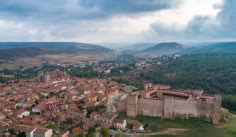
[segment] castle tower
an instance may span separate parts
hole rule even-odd
[[[46,84],[50,83],[51,79],[50,75],[49,74],[45,74],[47,75],[44,75],[44,83]]]
[[[38,82],[47,84],[50,83],[50,75],[49,74],[45,74],[41,71],[38,75],[38,79],[37,77]]]
[[[40,72],[39,73],[37,77],[37,81],[40,83],[42,83],[44,81],[43,76],[43,72],[42,71]]]
[[[135,94],[129,94],[127,98],[127,116],[129,116],[136,117],[137,115],[137,109],[138,105],[137,107],[138,103],[137,104],[138,100],[138,96],[135,92]]]
[[[213,108],[212,112],[213,110],[212,117],[212,123],[215,124],[219,124],[220,118],[221,104],[221,96],[219,95],[215,95],[214,100]]]

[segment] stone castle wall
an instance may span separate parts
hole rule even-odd
[[[184,99],[172,97],[166,97],[162,100],[156,99],[146,98],[148,99],[142,98],[138,98],[138,95],[133,94],[128,96],[125,103],[123,101],[123,107],[120,107],[120,110],[124,111],[124,106],[126,103],[126,112],[128,116],[132,116],[135,117],[138,115],[142,115],[166,118],[171,119],[179,117],[183,118],[194,117],[203,117],[211,119],[213,123],[217,124],[218,122],[219,124],[220,117],[221,99],[219,98],[214,99],[213,102],[209,102],[200,100],[197,100],[193,98],[188,99]]]
[[[117,111],[120,112],[126,112],[127,110],[127,99],[124,99],[120,101],[117,105]]]
[[[163,117],[166,118],[184,117],[197,117],[198,115],[198,101],[196,100],[191,99],[189,100],[180,99],[176,99],[172,97],[166,97],[164,100],[164,113]]]
[[[145,99],[141,98],[139,99],[138,100],[138,114],[140,115],[153,116],[157,116],[161,117],[163,113],[163,109],[165,108],[163,108],[164,104],[163,106],[163,101],[159,100],[149,99]]]
[[[138,107],[138,103],[136,102],[138,102],[138,98],[136,94],[130,94],[129,96],[128,94],[127,101],[127,115],[130,116],[136,117],[138,115],[137,112],[138,108],[136,107]]]

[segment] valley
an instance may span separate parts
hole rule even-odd
[[[146,85],[151,84],[157,84],[172,86],[173,92],[184,93],[203,90],[206,95],[219,95],[221,98],[221,104],[224,109],[220,111],[221,119],[220,123],[215,126],[210,123],[209,119],[191,119],[184,120],[180,119],[170,120],[163,120],[158,117],[146,116],[138,116],[134,118],[125,115],[122,110],[117,118],[120,120],[126,120],[132,124],[132,120],[143,124],[145,127],[146,136],[183,136],[194,136],[192,137],[202,136],[202,133],[208,132],[209,136],[220,137],[224,134],[230,137],[234,135],[235,119],[234,113],[236,112],[235,103],[236,94],[234,73],[236,72],[236,57],[234,43],[230,43],[224,43],[229,46],[221,47],[222,43],[205,46],[195,47],[187,47],[177,43],[165,43],[157,44],[146,49],[131,50],[130,49],[119,52],[101,47],[93,46],[93,48],[86,49],[82,48],[72,51],[66,49],[65,45],[59,47],[54,51],[32,45],[29,46],[6,48],[1,47],[0,52],[4,53],[4,58],[0,59],[5,61],[0,63],[0,86],[4,87],[3,93],[15,94],[5,87],[13,84],[19,88],[23,88],[21,83],[34,82],[31,84],[38,84],[44,87],[40,91],[45,92],[49,92],[50,96],[46,97],[40,96],[40,100],[49,101],[60,94],[75,94],[82,97],[80,101],[86,100],[92,103],[86,104],[86,109],[79,107],[77,111],[85,110],[88,112],[85,116],[90,117],[90,122],[102,122],[93,118],[94,113],[99,113],[99,117],[104,118],[107,112],[113,111],[108,104],[109,99],[124,94],[140,93],[145,92]],[[87,83],[95,78],[99,81],[107,80],[114,83],[119,89],[119,95],[115,91],[113,95],[105,94],[108,100],[99,100],[93,97],[100,97],[100,93],[96,92],[87,93],[84,89],[80,90],[74,87],[75,81],[81,84],[81,80]],[[81,115],[79,120],[74,117],[67,117],[66,120],[60,120],[57,126],[52,121],[43,126],[51,130],[57,135],[62,134],[64,126],[70,129],[66,122],[81,126],[80,120],[82,119]],[[64,81],[60,84],[67,84],[66,78],[71,82],[65,91],[58,88],[54,96],[54,91],[46,90],[49,86],[55,86],[55,80]],[[142,135],[142,133],[134,133],[142,131],[127,128],[130,130],[118,132],[121,135]],[[46,83],[39,83],[34,79],[44,72],[43,79]],[[54,81],[46,82],[48,73],[52,78],[56,73],[58,76]],[[97,132],[89,129],[85,133],[92,134]],[[103,122],[102,127],[114,127]],[[59,101],[67,100],[70,98],[59,97]],[[55,110],[64,116],[66,113],[60,110]],[[211,48],[215,48],[214,52],[206,52]],[[152,56],[141,55],[144,51]],[[18,108],[28,112],[29,108]],[[69,122],[72,118],[79,123]],[[78,106],[82,102],[73,102]],[[36,115],[32,113],[29,117],[35,117]],[[14,112],[18,113],[18,109],[13,109]],[[91,125],[84,124],[90,129]],[[96,106],[98,102],[103,106]],[[33,94],[27,93],[29,97]],[[12,56],[13,52],[18,52]],[[90,85],[86,88],[94,87]],[[117,101],[113,107],[117,106]],[[4,115],[7,114],[4,109]],[[195,124],[191,124],[192,120]]]
[[[0,4],[0,137],[236,137],[236,13],[236,0],[40,0],[2,0]]]

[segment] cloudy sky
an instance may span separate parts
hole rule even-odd
[[[92,43],[119,43],[169,41],[203,41],[236,40],[236,0],[2,0],[0,3],[0,41],[76,41]]]

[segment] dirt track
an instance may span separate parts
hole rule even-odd
[[[149,133],[122,133],[124,132],[120,133],[122,135],[133,136],[137,137],[135,136],[146,136],[161,135],[166,135],[164,134],[169,135],[177,135],[188,130],[189,130],[191,129],[176,128],[169,128],[161,131]]]

